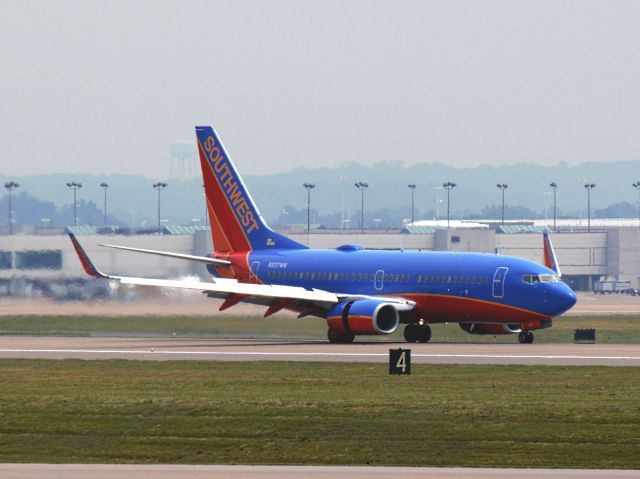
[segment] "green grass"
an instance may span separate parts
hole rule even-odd
[[[640,468],[640,368],[415,365],[411,377],[388,376],[385,364],[302,363],[270,362],[240,363],[203,362],[0,360],[0,462],[15,462],[344,464],[582,468]]]
[[[85,336],[98,335],[122,335],[210,337],[241,337],[264,338],[277,337],[319,339],[326,339],[326,322],[319,318],[307,318],[300,320],[292,317],[264,318],[258,316],[236,317],[214,315],[210,317],[196,316],[88,316],[76,315],[44,316],[28,315],[0,316],[0,334]],[[594,316],[567,316],[555,319],[553,328],[536,331],[536,343],[569,343],[573,341],[573,331],[577,328],[596,328],[597,343],[640,343],[640,316]],[[433,342],[484,342],[513,343],[518,341],[514,335],[495,336],[484,336],[470,335],[461,330],[456,323],[446,325],[440,324],[433,325]],[[402,326],[393,335],[366,339],[402,341]]]

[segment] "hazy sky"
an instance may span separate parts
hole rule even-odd
[[[178,139],[194,140],[194,124],[215,124],[242,173],[274,173],[302,165],[336,166],[348,161],[442,162],[459,167],[520,162],[547,164],[640,159],[640,2],[634,1],[373,1],[51,1],[0,0],[0,173],[16,175],[58,172],[109,173],[140,173],[154,179],[168,176],[169,144]]]

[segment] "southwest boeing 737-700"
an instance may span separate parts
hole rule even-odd
[[[465,332],[473,334],[517,334],[521,343],[533,343],[533,330],[550,327],[554,317],[562,314],[576,303],[576,295],[560,278],[560,271],[549,236],[545,232],[543,239],[545,265],[517,257],[477,253],[367,250],[356,244],[347,244],[334,249],[312,249],[274,231],[265,223],[216,132],[210,127],[195,127],[210,220],[214,251],[205,257],[111,245],[104,246],[206,263],[212,282],[197,282],[115,276],[104,274],[95,267],[75,237],[70,236],[86,272],[93,277],[113,280],[128,284],[199,290],[211,297],[223,299],[220,311],[244,302],[266,306],[265,317],[284,309],[298,313],[299,317],[318,316],[327,319],[329,341],[339,343],[352,342],[356,335],[381,335],[393,333],[401,324],[405,324],[404,335],[407,342],[428,342],[431,337],[430,323],[457,322]]]

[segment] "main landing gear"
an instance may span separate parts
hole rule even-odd
[[[407,342],[412,343],[419,342],[424,343],[428,342],[431,338],[431,329],[428,324],[418,325],[420,324],[408,324],[404,330],[404,337]]]
[[[339,333],[329,328],[328,331],[328,339],[330,343],[337,343],[346,344],[354,342],[355,336],[353,333]]]
[[[532,332],[528,331],[521,331],[518,335],[518,339],[519,343],[524,344],[532,344],[534,340],[534,336]]]

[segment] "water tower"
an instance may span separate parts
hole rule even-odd
[[[194,143],[187,141],[178,140],[171,143],[170,148],[170,177],[173,179],[186,180],[195,178],[198,174],[196,159],[196,151]]]

